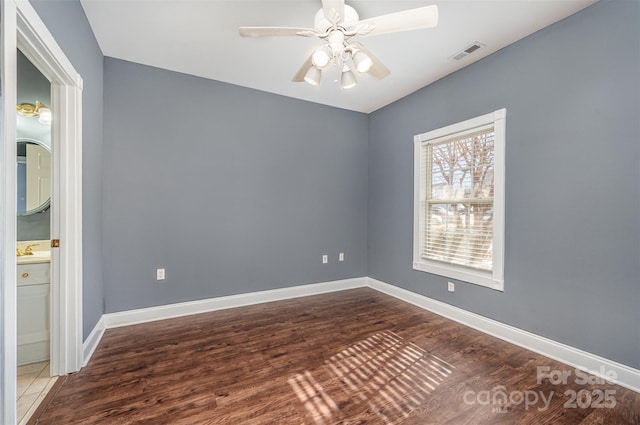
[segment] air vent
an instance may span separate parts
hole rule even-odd
[[[483,44],[476,41],[472,44],[468,46],[464,49],[458,52],[449,58],[454,60],[459,61],[482,48],[486,47],[487,46]]]

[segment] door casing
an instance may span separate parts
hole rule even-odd
[[[16,232],[16,142],[16,53],[18,48],[51,82],[52,138],[52,174],[51,231],[52,239],[60,239],[60,247],[51,250],[51,373],[56,376],[79,371],[83,363],[82,304],[82,79],[44,24],[31,4],[26,0],[3,0],[2,5],[2,109],[3,123],[0,153],[5,184],[0,195],[3,201],[0,207],[0,261],[3,269],[0,274],[1,312],[0,347],[3,356],[0,363],[1,423],[12,424],[16,422],[16,349],[17,345],[16,310],[16,261],[15,254]]]

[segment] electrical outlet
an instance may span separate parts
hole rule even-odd
[[[452,282],[448,282],[448,291],[451,292],[455,292],[455,284]]]
[[[328,255],[323,255],[322,258],[322,262],[323,264],[327,264],[328,262]]]
[[[340,252],[338,256],[338,261],[343,262],[344,260],[344,253],[342,252]]]
[[[159,269],[157,269],[157,271],[156,276],[157,280],[164,280],[165,278],[165,269],[163,268]]]

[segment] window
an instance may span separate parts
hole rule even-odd
[[[504,177],[505,125],[506,109],[495,112],[419,135],[414,136],[414,239],[413,268],[419,270],[492,288],[503,291],[504,227]]]

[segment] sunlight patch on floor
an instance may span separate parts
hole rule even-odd
[[[453,371],[453,366],[391,331],[381,331],[348,347],[324,362],[333,379],[338,379],[344,392],[356,403],[367,403],[368,407],[388,424],[405,419],[414,410],[427,400],[428,395],[438,387]],[[324,425],[339,409],[334,400],[325,388],[310,372],[306,371],[289,379],[289,383],[300,401],[311,415],[317,425]]]

